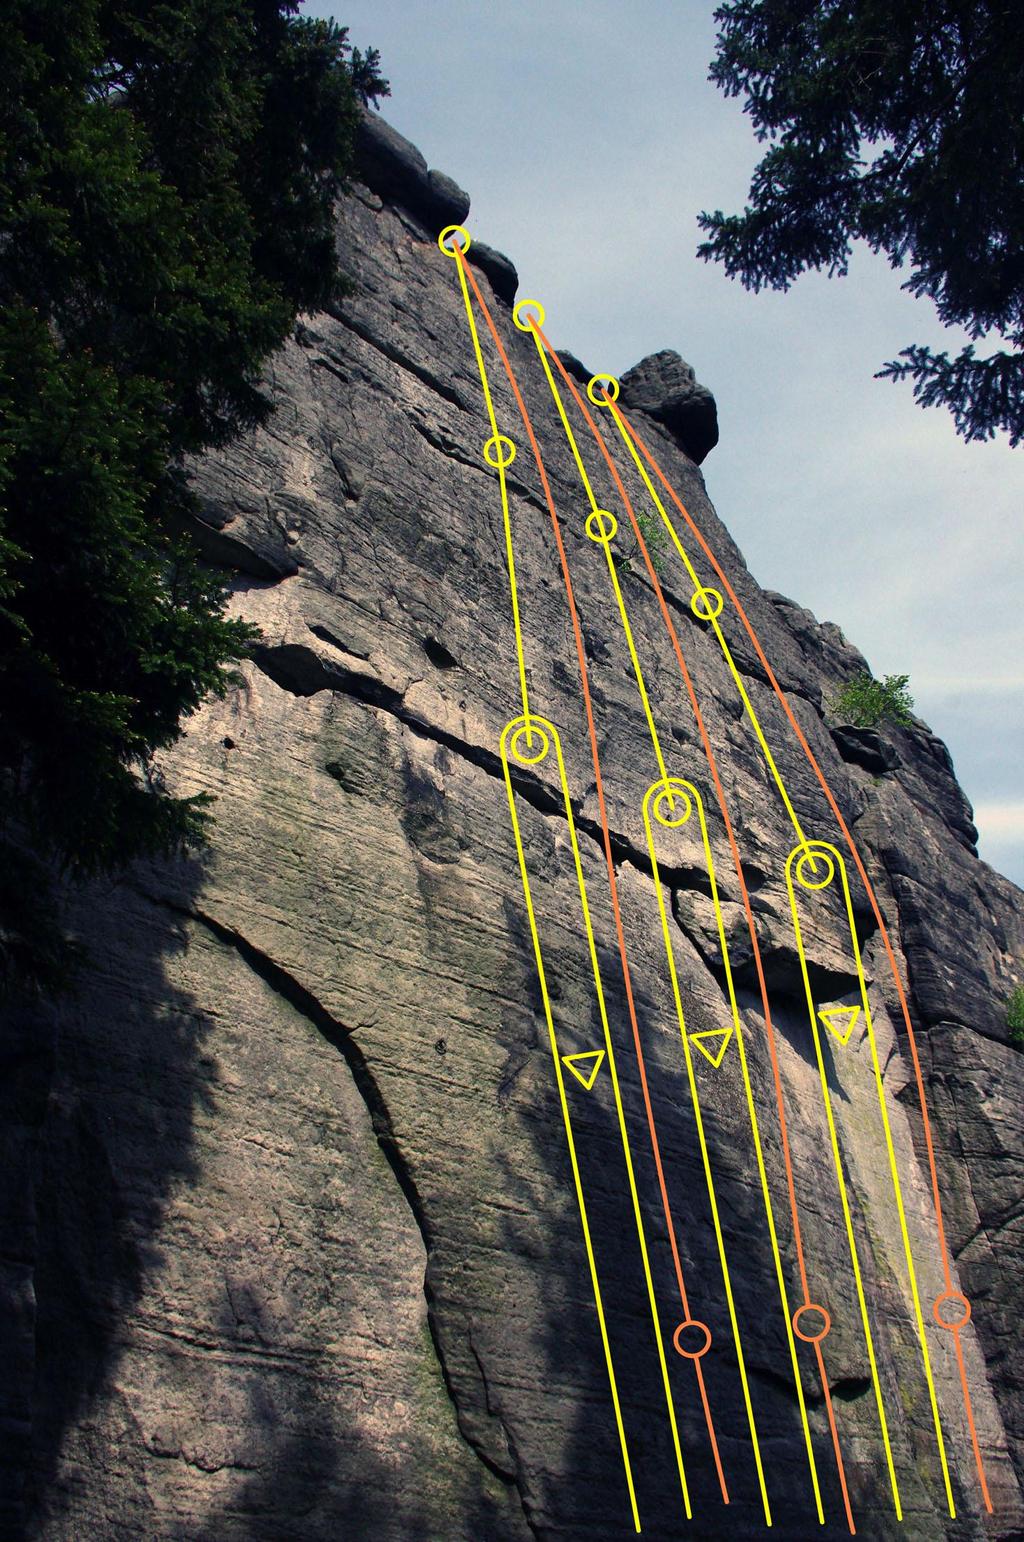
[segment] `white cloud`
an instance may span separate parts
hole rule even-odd
[[[700,209],[741,207],[760,150],[738,102],[726,100],[705,80],[716,33],[710,6],[637,6],[627,12],[612,0],[523,0],[511,10],[498,0],[439,0],[422,9],[402,0],[346,0],[345,19],[355,44],[378,46],[395,93],[384,115],[473,196],[469,228],[517,262],[526,292],[545,301],[551,338],[595,368],[620,372],[653,349],[677,347],[718,397],[723,439],[704,467],[710,493],[757,578],[839,624],[879,673],[908,672],[922,711],[950,745],[965,790],[993,807],[1017,806],[1024,782],[1017,724],[1024,721],[1024,619],[1018,593],[1024,568],[1024,450],[1010,451],[1004,442],[964,445],[945,411],[918,409],[908,386],[873,380],[873,372],[912,341],[956,349],[960,338],[941,329],[930,306],[907,295],[885,260],[858,248],[846,280],[807,275],[788,293],[752,295],[695,257]],[[998,860],[1024,883],[1024,850],[1000,846]],[[990,697],[994,710],[979,717],[978,697]]]
[[[975,810],[975,821],[984,825],[986,830],[1001,837],[1014,836],[1024,839],[1024,801],[1004,803],[982,803]]]

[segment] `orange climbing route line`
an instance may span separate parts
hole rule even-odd
[[[689,526],[721,581],[747,632],[765,671],[825,795],[852,857],[869,900],[887,955],[898,994],[913,1062],[930,1173],[940,1256],[946,1289],[934,1302],[932,1312],[937,1325],[951,1335],[963,1393],[964,1409],[969,1428],[982,1496],[989,1513],[993,1511],[974,1419],[960,1333],[972,1317],[970,1303],[958,1290],[954,1290],[941,1204],[940,1190],[928,1109],[918,1053],[908,1003],[894,951],[877,899],[858,851],[833,794],[767,659],[762,646],[726,574],[718,562],[713,552],[674,490],[671,487],[665,475],[637,432],[627,423],[620,410],[615,406],[615,397],[602,390],[600,402],[590,393],[600,378],[610,379],[610,377],[593,377],[588,394],[595,405],[603,405],[612,410],[619,431],[627,445],[679,548],[679,541],[635,451],[639,449]],[[827,1310],[811,1299],[793,1175],[788,1134],[785,1123],[784,1101],[770,1015],[769,1001],[746,882],[714,757],[678,639],[642,530],[640,528],[619,477],[618,473],[599,432],[585,407],[572,381],[541,330],[542,315],[538,321],[532,318],[520,330],[533,332],[543,359],[549,355],[582,412],[608,465],[633,525],[633,532],[654,590],[691,698],[691,705],[694,707],[702,742],[728,835],[754,952],[755,966],[765,1012],[766,1029],[776,1089],[790,1206],[804,1304],[789,1319],[787,1306],[787,1332],[794,1333],[801,1341],[813,1346],[830,1429],[846,1516],[851,1533],[855,1530],[842,1458],[841,1449],[821,1344],[831,1328],[831,1320]],[[609,869],[610,884],[628,1005],[629,1007],[638,1054],[642,1056],[620,914],[583,642],[560,527],[540,450],[513,371],[492,318],[472,273],[464,261],[464,248],[456,242],[451,249],[442,247],[457,258],[464,294],[469,283],[496,345],[523,419],[541,478],[559,552],[559,557],[574,631],[585,698],[585,705],[603,827],[606,861]],[[710,1346],[710,1335],[705,1326],[690,1319],[684,1284],[672,1225],[668,1231],[673,1245],[673,1256],[677,1267],[677,1282],[686,1319],[675,1332],[676,1347],[680,1353],[692,1358],[700,1387],[724,1500],[729,1502],[699,1359]],[[743,697],[763,749],[801,842],[798,851],[803,852],[813,866],[812,846],[820,846],[820,842],[809,842],[800,827],[750,703]],[[528,711],[525,669],[515,590],[515,581],[513,576],[513,605],[516,612],[517,653],[523,694],[523,718],[520,721],[528,739],[534,725],[542,721]],[[721,597],[714,590],[705,589],[696,577],[684,553],[682,553],[697,587],[692,607],[697,616],[712,621],[712,599],[717,603],[719,613],[722,607]],[[500,456],[503,444],[511,449],[510,460],[515,450],[511,442],[498,435],[486,379],[483,373],[483,364],[474,328],[474,343],[482,374],[483,385],[494,432],[487,448],[493,447]],[[657,746],[656,732],[634,649],[630,646],[665,788],[670,780]],[[678,1341],[685,1328],[701,1328],[707,1337],[703,1347],[689,1354]],[[506,539],[510,576],[512,576],[512,546],[504,478],[500,460],[491,460],[501,476],[504,513],[506,522]],[[654,1123],[644,1067],[639,1061],[642,1084],[650,1122]],[[823,1520],[811,1448],[809,1430],[806,1431],[812,1473],[815,1479],[815,1490],[820,1520]],[[585,1059],[589,1056],[562,1057],[584,1088],[588,1083],[570,1062],[573,1059]],[[801,1326],[805,1314],[820,1315],[821,1325],[816,1328]],[[885,1430],[883,1430],[898,1512],[899,1499],[895,1488],[895,1475],[892,1469],[892,1458]],[[945,1304],[955,1305],[960,1315],[954,1322],[941,1313]],[[923,1330],[920,1307],[915,1300],[924,1357],[927,1362],[927,1349]],[[930,1387],[941,1454],[942,1453],[942,1437],[933,1388]],[[656,1158],[664,1202],[667,1205],[667,1196],[659,1152]],[[943,1468],[950,1500],[950,1513],[954,1513],[945,1462],[943,1458]],[[908,1264],[913,1273],[913,1265],[909,1255],[909,1240],[906,1237],[904,1224],[904,1241],[908,1250]],[[719,1063],[728,1048],[728,1041],[724,1042],[718,1055]],[[579,465],[584,482],[591,491],[577,453],[577,464]],[[595,510],[594,518],[603,517],[602,512],[597,510],[592,496],[591,501]],[[894,1176],[894,1183],[897,1184],[897,1204],[903,1216],[898,1193],[898,1179]],[[600,1063],[595,1065],[591,1082],[599,1073]],[[563,419],[571,444],[573,443],[567,420]],[[699,600],[707,607],[707,613],[697,608]],[[626,617],[622,617],[627,630],[627,641],[631,641]],[[699,1046],[713,1065],[716,1060]],[[812,1030],[817,1035],[816,1023],[812,1016]],[[766,1521],[770,1524],[765,1495]],[[467,294],[467,309],[470,311],[470,323],[473,326]],[[683,1029],[685,1047],[687,1042],[686,1030]],[[742,1045],[737,1025],[737,1041]],[[884,1098],[882,1102],[883,1119],[885,1118]],[[848,1023],[847,1036],[854,1023]],[[725,649],[724,637],[718,637]],[[690,1036],[696,1044],[699,1036]],[[835,1034],[831,1023],[825,1024]],[[658,788],[658,784],[649,791],[652,793]],[[742,693],[742,682],[737,682]],[[728,975],[728,959],[725,961]],[[894,1160],[890,1149],[890,1160]]]
[[[533,902],[525,853],[516,807],[508,759],[510,753],[524,763],[535,764],[547,756],[552,737],[557,742],[554,726],[525,712],[508,724],[501,735],[500,748],[503,771],[537,973],[541,994],[580,1218],[620,1447],[635,1530],[639,1533],[641,1528],[635,1487],[590,1227],[561,1063],[561,1057]],[[525,736],[529,742],[539,736],[541,753],[526,757],[517,751],[517,741]],[[570,818],[571,808],[563,775],[562,785]],[[559,766],[562,771],[561,752],[558,747]]]
[[[538,441],[516,377],[505,348],[472,271],[456,243],[455,251],[460,270],[467,280],[496,347],[518,407],[541,480],[560,563],[562,579],[572,623],[596,787],[603,844],[622,975],[649,1136],[684,1321],[680,1327],[703,1326],[691,1314],[674,1218],[670,1205],[636,1011],[619,897],[584,643],[559,519]],[[710,1334],[703,1352],[685,1355],[693,1365],[723,1502],[729,1504],[729,1494],[701,1361],[710,1343]]]
[[[631,523],[632,529],[651,581],[692,709],[727,834],[752,945],[770,1055],[795,1248],[804,1302],[794,1316],[807,1309],[821,1310],[811,1296],[801,1229],[779,1062],[767,988],[755,923],[734,829],[717,764],[693,681],[656,571],[630,499],[600,431],[540,324],[533,324],[536,334],[570,391],[602,455]],[[826,1410],[847,1523],[851,1534],[856,1532],[836,1420],[821,1342],[822,1337],[811,1341],[794,1329],[804,1342],[812,1342]]]
[[[811,846],[799,845],[791,852],[786,865],[787,884],[794,930],[809,1011],[824,1100],[828,1103],[828,1087],[821,1053],[819,1020],[823,1020],[840,1044],[847,1045],[854,1022],[862,1014],[870,1052],[873,1072],[910,1287],[923,1364],[950,1515],[955,1518],[955,1507],[917,1278],[879,1060],[846,867],[838,849],[824,841],[814,841]],[[836,1012],[815,1012],[793,880],[806,890],[819,892],[831,885],[838,871],[840,877],[849,935],[849,947],[856,969],[861,999],[860,1007],[847,1010],[847,1028],[841,1032],[831,1020]],[[835,1139],[830,1107],[825,1108],[834,1145]],[[807,867],[817,875],[812,880],[806,876]]]
[[[615,532],[615,517],[599,509],[578,447],[555,384],[548,359],[553,357],[566,385],[583,414],[605,458],[638,537],[642,541],[631,503],[590,415],[542,331],[542,318],[531,317],[526,326],[518,322],[519,306],[513,316],[519,325],[532,331],[554,402],[592,510],[585,525],[588,537],[604,546],[607,565],[661,777],[661,786],[671,800],[671,780],[668,776],[624,601],[609,546]],[[742,1076],[777,1281],[819,1523],[825,1523],[808,1417],[793,1335],[793,1327],[755,1105],[743,1041],[713,869],[713,862],[705,831],[705,853],[719,927]],[[729,1272],[715,1197],[715,1187],[703,1126],[698,1087],[694,1079],[689,1043],[667,923],[656,880],[665,949],[701,1151],[740,1374],[767,1525],[771,1524],[769,1504],[730,1283]],[[645,801],[645,823],[653,872],[658,872],[647,808],[655,784]]]
[[[993,1510],[973,1409],[960,1335],[970,1318],[970,1304],[954,1287],[944,1221],[933,1137],[919,1053],[906,994],[887,925],[859,851],[821,767],[768,660],[757,633],[717,557],[662,470],[652,452],[609,394],[602,392],[622,434],[642,454],[694,536],[726,592],[749,639],[834,816],[859,875],[883,943],[899,1002],[914,1072],[935,1213],[938,1247],[946,1288],[932,1309],[936,1322],[951,1334],[979,1484],[986,1509],[992,1514]],[[965,1302],[964,1317],[953,1324],[939,1316],[939,1304],[945,1299]]]

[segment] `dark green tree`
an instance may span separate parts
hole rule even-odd
[[[251,631],[225,616],[223,583],[200,563],[187,533],[192,505],[185,460],[266,419],[273,406],[259,384],[262,363],[285,339],[298,313],[322,306],[343,290],[332,240],[332,209],[350,167],[359,106],[387,92],[374,50],[362,56],[334,23],[299,18],[297,5],[269,0],[14,0],[5,7],[0,74],[0,981],[58,977],[62,951],[43,864],[82,876],[199,840],[208,817],[204,797],[172,798],[153,771],[153,755],[180,735],[182,721],[210,691],[222,693]]]
[[[963,438],[981,441],[1003,429],[1014,446],[1024,438],[1024,33],[1019,5],[1009,0],[736,0],[714,12],[720,29],[710,76],[730,97],[743,95],[759,141],[772,143],[753,174],[749,204],[741,215],[702,214],[699,222],[710,238],[697,249],[701,258],[718,260],[747,287],[785,289],[806,269],[826,269],[830,276],[846,273],[853,239],[862,239],[910,274],[903,287],[934,302],[943,324],[963,326],[973,340],[953,356],[914,344],[879,371],[879,377],[913,380],[916,400],[948,407]],[[979,357],[973,344],[986,338],[994,348]]]

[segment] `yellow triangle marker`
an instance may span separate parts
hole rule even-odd
[[[694,1044],[715,1069],[720,1068],[734,1031],[734,1026],[730,1025],[720,1029],[703,1031],[699,1033],[689,1035],[690,1042]],[[709,1048],[710,1042],[720,1040],[717,1049]]]
[[[849,1040],[860,1013],[860,1006],[840,1006],[819,1011],[819,1017],[840,1045],[846,1046]]]
[[[583,1052],[561,1057],[563,1062],[587,1091],[591,1090],[596,1080],[605,1057],[605,1050]],[[585,1064],[589,1069],[580,1069]]]

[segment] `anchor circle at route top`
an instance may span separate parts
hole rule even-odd
[[[831,857],[824,853],[815,853],[807,848],[798,860],[795,870],[796,877],[801,886],[809,890],[822,890],[828,887],[835,875],[835,867]],[[818,864],[822,864],[825,870],[823,877],[812,878],[805,875],[809,868],[810,873],[816,872]]]
[[[510,753],[518,763],[532,766],[540,764],[546,757],[550,749],[550,739],[545,730],[537,724],[528,719],[515,730],[509,742]],[[540,740],[540,749],[535,753],[528,753],[519,749],[520,741],[524,739],[528,747],[532,744],[535,737]]]
[[[710,621],[721,614],[724,602],[722,594],[716,589],[705,587],[699,587],[691,598],[690,607],[696,617],[701,620]]]
[[[464,225],[454,224],[445,227],[438,236],[438,245],[441,251],[454,259],[456,255],[456,246],[464,254],[468,251],[471,245],[471,238]],[[448,244],[449,238],[458,237],[452,244]]]
[[[518,302],[513,310],[513,320],[516,327],[521,331],[528,333],[532,331],[531,320],[538,328],[544,326],[545,316],[544,307],[536,300],[527,298]],[[529,319],[523,320],[523,314],[528,307],[531,313]]]
[[[817,1303],[807,1302],[793,1314],[792,1323],[794,1333],[802,1342],[811,1344],[821,1342],[829,1333],[832,1325],[830,1315],[824,1307]],[[806,1324],[802,1323],[805,1314],[815,1314],[820,1320],[820,1324],[816,1326],[813,1318]]]
[[[692,813],[692,802],[688,794],[681,787],[673,787],[669,782],[661,787],[653,802],[654,816],[658,823],[667,828],[679,828],[688,821]],[[682,805],[681,812],[676,811],[677,803]]]
[[[963,1328],[971,1320],[971,1305],[967,1298],[960,1292],[949,1290],[940,1295],[933,1304],[933,1315],[939,1326],[950,1332],[956,1332]],[[955,1303],[960,1309],[960,1316],[953,1320],[947,1320],[941,1313],[942,1305],[947,1302]]]
[[[612,401],[617,401],[619,394],[619,380],[610,374],[600,373],[592,376],[587,385],[586,392],[588,399],[595,405],[603,407],[609,406],[603,396],[595,395],[595,388],[603,381],[605,390]]]
[[[516,447],[512,440],[506,436],[498,434],[490,438],[485,444],[483,448],[484,457],[491,466],[497,468],[509,467],[516,456]],[[498,459],[492,458],[492,449],[497,453]]]
[[[618,529],[618,523],[614,515],[606,510],[596,509],[588,517],[585,524],[586,533],[590,539],[598,543],[608,545],[614,538]]]
[[[709,1327],[701,1321],[694,1319],[688,1319],[677,1326],[673,1335],[673,1344],[676,1350],[682,1357],[697,1361],[711,1348],[712,1336]],[[688,1334],[691,1342],[684,1345],[683,1334]]]

